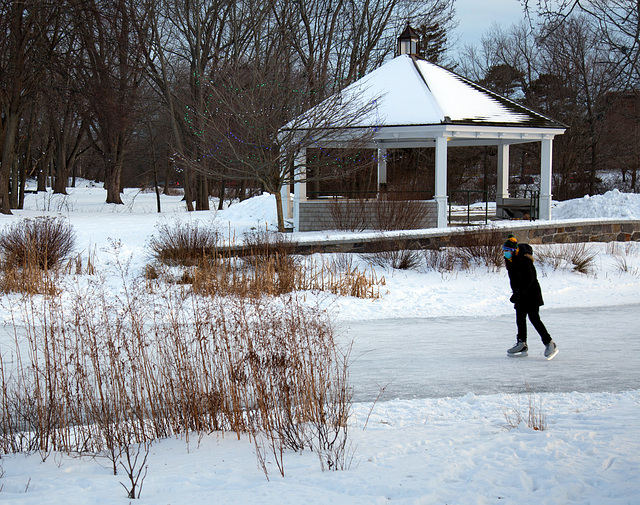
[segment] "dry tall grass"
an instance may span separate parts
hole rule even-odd
[[[294,295],[282,299],[198,297],[188,289],[164,290],[161,294],[146,293],[143,284],[127,283],[116,297],[97,279],[91,279],[88,285],[68,290],[64,299],[57,296],[24,298],[14,315],[14,349],[4,349],[0,367],[3,385],[0,395],[0,449],[4,452],[40,451],[44,459],[51,450],[101,456],[110,461],[113,471],[130,462],[131,446],[174,435],[218,431],[250,434],[256,441],[266,440],[276,456],[284,449],[310,449],[318,453],[325,468],[339,468],[344,459],[350,403],[347,370],[348,352],[343,353],[336,343],[330,322],[324,312],[303,306]],[[135,492],[134,480],[128,490]]]
[[[364,298],[378,298],[380,286],[385,284],[384,278],[378,279],[373,271],[365,272],[351,266],[344,268],[338,263],[311,256],[304,258],[293,254],[293,247],[284,234],[258,231],[245,235],[241,254],[236,256],[212,243],[206,247],[201,244],[205,241],[197,236],[211,237],[212,233],[202,228],[192,228],[188,234],[190,241],[178,239],[172,235],[182,235],[184,231],[165,226],[159,228],[159,235],[151,239],[157,264],[147,266],[145,275],[148,280],[192,285],[196,293],[207,296],[234,296],[258,298],[265,295],[277,296],[298,291],[318,290],[340,295]],[[179,269],[163,267],[162,263],[170,265],[181,265]]]
[[[196,265],[201,264],[204,258],[215,256],[221,238],[219,230],[213,225],[204,225],[194,221],[190,222],[161,223],[157,228],[158,232],[150,238],[149,246],[155,259],[165,264],[184,265]]]
[[[638,243],[634,242],[628,242],[624,243],[616,242],[612,242],[608,244],[607,253],[614,257],[615,262],[617,269],[620,273],[629,274],[636,277],[640,277],[640,266],[638,260],[639,252]]]
[[[552,247],[540,247],[538,250],[538,256],[541,263],[549,266],[554,270],[562,268],[569,268],[574,271],[585,274],[589,273],[594,268],[595,260],[597,255],[590,245],[583,243],[566,243],[568,244],[556,245]]]
[[[523,413],[521,406],[517,405],[503,412],[506,422],[505,427],[508,429],[514,429],[523,422],[531,429],[538,431],[545,431],[547,428],[547,419],[540,399],[536,398],[535,394],[529,385],[525,385],[527,393],[527,403],[526,412]]]

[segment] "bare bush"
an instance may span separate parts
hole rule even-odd
[[[149,245],[156,260],[169,265],[194,265],[201,264],[205,258],[213,257],[220,242],[220,232],[213,226],[205,226],[195,221],[189,222],[162,223],[157,228],[157,234],[151,237]]]
[[[139,499],[144,481],[146,477],[148,468],[146,464],[151,447],[149,443],[137,444],[136,449],[129,445],[125,445],[122,450],[122,456],[119,463],[125,472],[128,479],[128,486],[121,482],[121,484],[127,492],[128,499]]]
[[[71,225],[64,220],[59,218],[40,217],[33,219],[25,219],[10,226],[4,233],[0,234],[0,251],[4,264],[9,267],[24,267],[28,266],[37,267],[45,270],[59,266],[66,259],[70,256],[75,247],[75,234]]]
[[[424,249],[422,253],[424,260],[425,269],[435,271],[441,273],[453,272],[460,264],[460,258],[452,248],[441,248],[439,249]]]
[[[330,211],[331,217],[335,227],[338,230],[359,232],[365,230],[368,222],[367,215],[367,208],[368,202],[364,199],[346,199],[334,197],[331,202]]]
[[[270,258],[277,256],[292,256],[294,253],[294,246],[284,233],[278,232],[270,232],[267,230],[253,230],[243,235],[244,254],[256,258],[258,261],[263,262]]]
[[[459,237],[459,253],[463,261],[465,261],[469,264],[476,264],[481,265],[493,270],[501,268],[504,263],[502,248],[504,240],[503,233],[496,230],[465,233]]]
[[[422,256],[419,250],[409,249],[406,241],[399,240],[388,249],[372,253],[362,254],[363,258],[370,263],[385,268],[390,268],[404,270],[408,270],[417,268],[421,264]]]
[[[418,229],[423,227],[424,219],[424,207],[423,202],[417,201],[412,199],[414,194],[404,188],[400,190],[381,194],[375,204],[375,228],[379,230],[391,230]]]
[[[386,230],[418,229],[423,227],[425,207],[423,202],[410,199],[412,194],[408,192],[398,191],[391,193],[380,193],[376,199],[349,199],[333,198],[330,209],[331,215],[336,229],[348,231],[362,231],[366,229]]]
[[[569,243],[557,246],[541,248],[538,255],[539,258],[542,263],[550,266],[555,270],[566,267],[578,272],[586,274],[590,272],[593,268],[597,254],[591,247],[584,243]]]

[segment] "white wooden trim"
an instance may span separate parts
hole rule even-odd
[[[498,170],[496,194],[497,198],[509,198],[509,144],[500,144],[498,147]]]
[[[436,137],[435,160],[435,193],[434,198],[437,204],[437,228],[447,228],[447,136]]]
[[[540,219],[548,220],[551,219],[552,193],[552,164],[553,142],[552,138],[546,138],[541,141],[541,163],[540,186],[540,208],[539,215]]]
[[[379,192],[381,184],[386,184],[387,180],[387,154],[385,148],[378,148],[377,154],[378,158],[377,171],[377,186]]]

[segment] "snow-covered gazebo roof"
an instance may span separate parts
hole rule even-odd
[[[498,125],[564,128],[564,126],[519,104],[486,89],[454,73],[426,60],[406,55],[401,55],[375,70],[352,85],[352,90],[347,89],[347,93],[358,91],[374,99],[379,95],[377,113],[385,126],[441,124],[449,121],[455,124],[476,125]]]
[[[449,70],[414,55],[403,54],[393,59],[355,82],[333,97],[282,128],[289,131],[322,130],[325,134],[312,136],[323,140],[308,147],[339,145],[352,139],[365,137],[368,145],[383,152],[388,148],[421,147],[436,147],[436,189],[434,198],[438,203],[438,226],[446,226],[447,176],[447,147],[498,145],[498,198],[508,198],[509,144],[541,141],[540,218],[549,218],[551,210],[551,185],[552,141],[555,136],[564,133],[566,126],[548,117],[487,89]],[[347,111],[342,122],[339,114],[323,124],[318,120],[331,105],[338,103],[342,108],[347,104],[354,110],[362,110],[361,114],[349,116]],[[379,156],[379,174],[386,176],[386,156]]]
[[[368,113],[356,120],[350,119],[348,127],[341,126],[339,121],[330,127],[338,129],[377,128],[377,133],[373,138],[379,143],[386,139],[398,141],[425,140],[431,134],[444,129],[452,133],[451,145],[462,145],[528,142],[538,140],[540,135],[564,133],[566,126],[507,98],[493,92],[447,69],[418,57],[406,55],[400,55],[347,87],[340,94],[343,102],[352,102],[354,109],[369,104]],[[296,129],[304,129],[305,124],[297,124]],[[482,139],[482,142],[468,142],[474,139]]]

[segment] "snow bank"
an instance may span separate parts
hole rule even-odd
[[[316,456],[310,452],[284,454],[285,477],[280,477],[270,457],[267,465],[271,473],[269,482],[256,464],[253,446],[246,440],[212,434],[199,440],[169,439],[152,444],[140,504],[238,505],[258,503],[262,505],[301,504],[363,505],[394,503],[403,505],[480,504],[525,505],[554,504],[634,504],[640,494],[640,439],[639,392],[619,394],[549,394],[536,396],[546,416],[548,429],[539,433],[522,424],[507,430],[505,415],[528,414],[528,395],[494,395],[479,397],[470,394],[462,398],[395,401],[356,405],[352,419],[352,457],[349,470],[320,473]],[[2,501],[14,504],[57,505],[61,503],[97,505],[129,504],[120,482],[127,483],[124,473],[114,476],[101,459],[81,458],[52,453],[44,463],[38,453],[31,455],[5,455],[1,461],[6,474],[0,479]]]
[[[596,195],[592,196],[586,195],[583,198],[570,200],[556,203],[552,210],[552,219],[557,220],[566,219],[599,218],[640,219],[640,194],[631,193],[622,193],[616,189],[614,189],[602,195]]]

